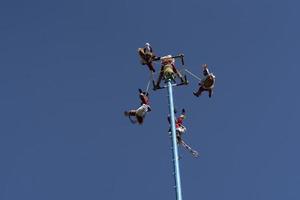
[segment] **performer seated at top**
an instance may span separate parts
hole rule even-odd
[[[161,57],[161,67],[159,76],[156,84],[155,84],[153,89],[155,90],[159,88],[160,88],[160,83],[162,79],[168,80],[167,79],[175,80],[175,75],[177,75],[180,79],[182,84],[187,84],[187,82],[178,70],[176,69],[175,64],[175,59],[170,55],[166,55],[168,56]]]
[[[144,118],[145,118],[147,112],[151,111],[151,108],[149,104],[149,96],[148,92],[143,92],[140,88],[139,91],[139,97],[141,101],[141,106],[138,108],[134,110],[125,111],[124,113],[126,117],[127,115],[133,124],[134,123],[138,122],[138,124],[142,124],[144,122]],[[134,120],[129,117],[133,116],[137,119],[135,120]]]
[[[204,78],[199,82],[199,86],[200,86],[197,92],[193,92],[194,95],[198,97],[200,96],[203,91],[208,91],[209,98],[211,98],[213,91],[213,89],[215,82],[216,77],[215,77],[213,73],[210,73],[208,69],[208,65],[207,64],[203,64],[202,66],[203,68],[203,72]]]
[[[155,72],[154,66],[152,61],[156,58],[156,57],[153,52],[153,50],[149,43],[146,43],[144,48],[138,48],[138,52],[141,59],[141,63],[144,65],[147,65],[150,71]]]

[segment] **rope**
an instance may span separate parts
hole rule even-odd
[[[146,89],[146,93],[148,93],[151,81],[153,80],[153,72],[151,72],[150,75],[149,81],[148,81]]]
[[[146,89],[146,93],[148,93],[149,88],[150,84],[151,79],[150,81],[149,79]]]
[[[197,76],[188,70],[187,69],[183,69],[190,74],[192,76],[198,80],[201,81],[201,79]]]

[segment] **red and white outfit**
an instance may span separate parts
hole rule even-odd
[[[183,121],[185,117],[184,115],[180,115],[175,122],[176,132],[181,135],[186,132],[186,128],[183,124]]]
[[[134,123],[139,122],[137,123],[142,124],[146,115],[147,112],[151,111],[151,108],[149,104],[149,100],[148,93],[145,93],[140,90],[140,94],[139,95],[141,102],[141,106],[135,110],[125,111],[125,116],[129,116],[129,117],[133,124]],[[134,116],[136,119],[136,121],[132,120],[130,117],[130,116]]]

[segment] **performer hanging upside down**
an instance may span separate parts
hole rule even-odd
[[[146,43],[144,48],[138,48],[138,52],[141,59],[141,63],[144,65],[147,65],[150,71],[155,72],[154,66],[152,61],[156,58],[156,57],[153,52],[153,50],[149,43]]]
[[[187,82],[178,70],[176,69],[175,64],[175,59],[170,55],[166,55],[168,56],[161,57],[161,67],[159,76],[157,82],[154,87],[154,91],[155,90],[160,88],[160,83],[163,78],[165,80],[170,79],[175,81],[175,76],[177,75],[180,79],[182,84],[187,84]]]
[[[141,106],[138,108],[139,109],[126,111],[124,112],[125,116],[128,116],[131,122],[134,123],[142,124],[146,115],[147,112],[151,111],[151,108],[149,104],[149,96],[148,92],[143,92],[140,88],[139,91],[139,97],[141,101]],[[135,120],[134,120],[130,117],[133,116],[137,119]]]
[[[177,143],[180,144],[189,151],[191,152],[194,157],[196,157],[198,156],[198,152],[190,147],[188,144],[186,144],[182,138],[182,135],[186,132],[186,128],[183,124],[183,120],[186,118],[186,114],[185,109],[182,109],[181,115],[175,120],[175,125],[176,133]],[[168,116],[168,121],[170,125],[170,116]],[[169,132],[171,132],[171,128],[170,127]]]
[[[208,69],[208,65],[207,64],[203,64],[203,72],[204,78],[199,82],[199,86],[200,86],[197,92],[193,92],[194,95],[198,97],[200,96],[203,91],[208,91],[209,97],[210,98],[211,98],[213,91],[213,89],[215,82],[216,77],[212,74],[214,73],[210,73]]]
[[[182,140],[182,137],[181,139],[182,134],[186,132],[186,128],[183,124],[183,121],[186,117],[185,113],[185,109],[182,109],[182,113],[181,114],[175,121],[175,127],[176,131],[177,141],[179,144]],[[168,121],[170,124],[170,116],[168,116]],[[171,131],[170,129],[169,132]]]

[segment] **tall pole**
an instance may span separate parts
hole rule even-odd
[[[179,160],[177,144],[177,140],[176,133],[175,125],[174,106],[173,97],[172,84],[170,79],[168,79],[167,82],[168,89],[169,105],[169,110],[171,119],[170,120],[172,136],[172,153],[173,161],[174,175],[175,181],[176,195],[176,199],[178,200],[182,200],[181,181],[180,177]]]

